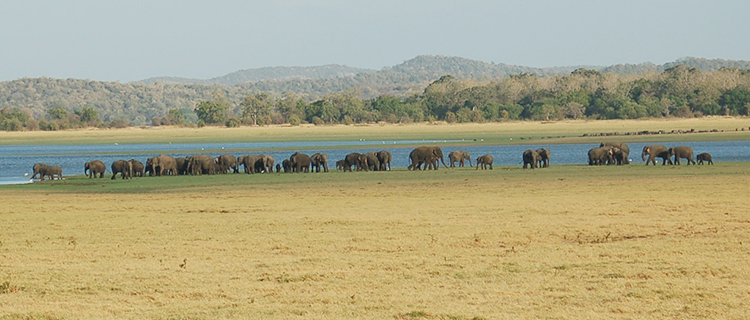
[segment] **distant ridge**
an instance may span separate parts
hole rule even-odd
[[[705,71],[711,71],[726,67],[729,68],[750,69],[750,61],[746,61],[687,57],[660,65],[649,62],[637,64],[620,64],[609,66],[571,66],[538,68],[487,62],[452,56],[430,55],[420,55],[397,65],[377,70],[358,68],[335,64],[309,67],[271,67],[241,70],[211,79],[195,79],[172,77],[158,77],[138,81],[147,84],[153,84],[157,82],[165,84],[184,84],[237,86],[243,89],[257,92],[261,91],[275,93],[294,92],[306,97],[317,97],[339,91],[356,88],[362,96],[376,96],[382,94],[402,95],[420,90],[430,82],[446,74],[463,79],[487,80],[500,79],[514,74],[525,73],[541,76],[566,75],[579,68],[585,68],[607,73],[624,74],[637,74],[647,72],[660,72],[678,65],[685,65]]]
[[[375,72],[375,70],[357,68],[333,64],[329,65],[306,67],[297,66],[291,67],[266,67],[262,68],[241,70],[222,76],[209,79],[197,79],[174,77],[155,77],[139,81],[148,84],[152,84],[158,82],[169,84],[219,84],[231,86],[237,85],[241,83],[268,80],[310,79],[320,79],[351,76],[361,73],[368,73]]]

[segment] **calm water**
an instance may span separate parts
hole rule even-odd
[[[288,143],[217,143],[195,144],[149,144],[115,145],[37,146],[0,146],[0,184],[29,182],[25,175],[31,175],[33,164],[38,162],[62,166],[64,175],[74,175],[83,174],[85,162],[96,159],[103,160],[108,166],[115,160],[135,158],[145,163],[147,158],[163,153],[178,157],[199,154],[208,154],[214,156],[227,153],[237,155],[265,153],[274,157],[278,162],[288,157],[299,148],[316,148],[301,151],[310,155],[317,152],[327,153],[329,157],[329,167],[333,168],[335,161],[342,159],[347,153],[386,150],[393,154],[393,167],[406,167],[409,163],[408,155],[413,148],[400,146],[406,144],[423,143],[427,145],[439,145],[447,141],[383,141],[380,146],[372,147],[370,141],[354,141],[352,142],[310,142]],[[551,165],[570,164],[587,164],[587,151],[599,144],[528,144],[530,145],[442,147],[446,157],[452,150],[467,150],[472,156],[472,164],[479,155],[490,154],[495,158],[494,166],[522,165],[521,155],[524,150],[544,147],[551,151]],[[729,162],[750,161],[750,141],[727,141],[705,142],[630,143],[632,164],[643,164],[639,154],[645,144],[661,144],[667,146],[685,145],[693,148],[696,154],[704,152],[711,153],[715,162]],[[222,150],[219,152],[205,152],[201,150]],[[342,149],[332,149],[333,146],[346,146]],[[264,148],[274,148],[274,151],[263,151]],[[239,151],[255,148],[259,151]]]

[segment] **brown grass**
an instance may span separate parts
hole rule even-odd
[[[244,142],[293,141],[335,141],[364,139],[368,141],[396,140],[445,139],[483,139],[490,143],[510,144],[509,138],[516,137],[566,137],[548,142],[572,143],[584,133],[617,132],[621,133],[647,130],[651,131],[666,130],[723,130],[722,139],[750,140],[750,122],[747,118],[737,117],[685,118],[640,120],[573,120],[552,122],[522,121],[495,123],[449,124],[429,124],[425,123],[401,125],[387,124],[353,125],[331,125],[321,126],[305,125],[294,127],[286,125],[278,126],[230,128],[220,127],[188,128],[174,127],[155,127],[112,129],[91,129],[48,132],[43,131],[23,132],[0,132],[0,145],[31,144],[65,144],[164,143]],[[709,140],[714,139],[718,134],[708,133],[677,136],[671,136],[667,139],[692,139]],[[657,136],[646,136],[642,137],[628,137],[628,142],[637,139],[665,139]],[[744,127],[747,131],[733,131]],[[596,138],[597,143],[602,138]],[[514,143],[520,142],[517,138]]]
[[[13,290],[0,290],[0,319],[105,319],[219,319],[242,318],[287,319],[530,319],[613,319],[744,319],[750,309],[750,243],[749,164],[743,163],[669,168],[634,165],[618,168],[567,166],[531,171],[507,168],[484,171],[458,169],[433,172],[330,173],[326,175],[236,176],[218,177],[227,184],[206,185],[187,179],[184,187],[151,194],[132,192],[99,193],[125,183],[151,184],[155,178],[68,188],[50,185],[0,188],[0,283]]]

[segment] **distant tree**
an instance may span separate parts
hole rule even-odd
[[[93,126],[98,124],[100,120],[99,117],[98,111],[92,107],[84,107],[79,110],[73,112],[79,117],[79,121],[84,125],[89,125]]]
[[[211,101],[200,101],[196,106],[195,112],[199,120],[206,124],[216,124],[223,123],[226,117],[225,114],[228,108],[228,106]]]
[[[248,123],[252,125],[260,125],[267,124],[266,121],[261,121],[272,113],[275,103],[275,99],[267,93],[259,93],[254,95],[245,97],[240,105],[242,112],[242,118]]]
[[[67,117],[68,111],[65,109],[59,106],[55,106],[47,110],[47,114],[50,120],[62,120],[67,119]]]
[[[172,125],[178,125],[182,124],[185,120],[184,114],[183,114],[181,110],[174,108],[170,109],[169,109],[168,113],[164,118]]]
[[[204,125],[210,125],[223,124],[228,117],[227,113],[233,108],[233,104],[228,100],[223,92],[217,90],[212,93],[213,100],[207,101],[202,101],[197,104],[195,110],[194,110],[199,120],[202,121]]]

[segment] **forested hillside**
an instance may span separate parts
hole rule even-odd
[[[539,69],[488,63],[453,57],[421,56],[399,65],[376,72],[364,72],[356,75],[321,79],[265,80],[230,86],[224,85],[106,82],[72,79],[26,78],[0,83],[0,130],[54,130],[87,126],[111,126],[179,124],[188,125],[218,124],[231,126],[282,123],[349,123],[383,121],[400,122],[443,120],[451,122],[473,122],[519,119],[549,120],[571,118],[624,118],[717,115],[747,115],[750,104],[750,63],[743,61],[710,60],[690,58],[659,66],[652,64],[610,66],[606,68]]]
[[[320,79],[353,76],[362,73],[370,73],[376,71],[339,65],[323,65],[325,66],[307,67],[270,67],[254,69],[241,70],[222,76],[204,80],[200,79],[195,79],[171,77],[160,77],[152,78],[140,81],[146,84],[153,84],[157,82],[168,84],[220,84],[230,86],[236,85],[242,83],[269,80],[311,79]]]

